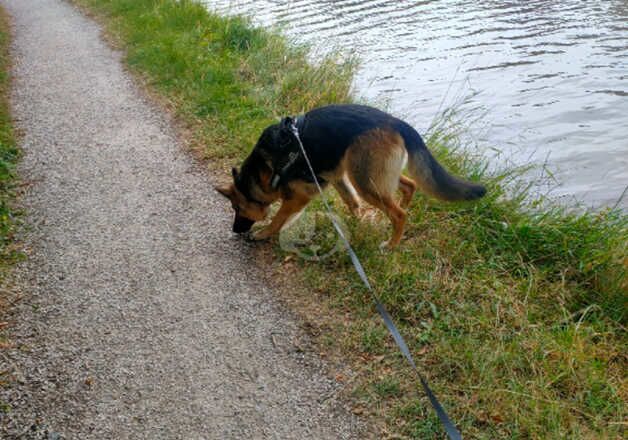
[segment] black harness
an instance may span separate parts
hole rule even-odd
[[[290,125],[289,127],[291,135],[289,139],[279,145],[279,151],[272,155],[271,164],[273,171],[270,184],[272,189],[277,189],[281,182],[296,178],[307,182],[314,183],[314,179],[309,171],[298,140],[294,134],[299,132],[297,126],[299,118],[290,118]],[[317,175],[316,177],[319,182],[324,184],[325,180],[321,177]]]

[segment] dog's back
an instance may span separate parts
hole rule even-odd
[[[303,143],[317,173],[330,172],[340,165],[350,147],[359,148],[360,155],[353,154],[353,161],[360,157],[362,172],[357,176],[361,183],[368,184],[361,177],[372,180],[373,176],[372,171],[381,168],[389,161],[398,162],[398,146],[401,145],[408,155],[408,170],[421,190],[440,199],[451,201],[471,200],[484,196],[485,190],[483,186],[462,180],[448,173],[429,152],[417,131],[407,123],[389,114],[371,107],[359,105],[332,105],[312,110],[298,120],[298,127]],[[402,168],[407,161],[403,160]],[[365,173],[364,168],[371,170]],[[374,161],[370,166],[368,161]]]
[[[339,163],[352,143],[361,135],[372,130],[380,128],[393,128],[399,120],[388,114],[372,107],[352,104],[348,105],[331,105],[315,109],[298,118],[297,125],[301,138],[316,171],[321,173],[333,170]]]

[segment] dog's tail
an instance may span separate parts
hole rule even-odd
[[[439,199],[450,201],[458,201],[479,199],[486,194],[485,186],[467,181],[450,174],[440,165],[432,155],[415,129],[403,122],[403,127],[399,127],[399,131],[403,138],[408,152],[408,170],[411,176],[416,182],[420,190]]]

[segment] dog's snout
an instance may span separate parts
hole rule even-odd
[[[242,216],[236,215],[233,226],[233,232],[238,233],[244,233],[249,231],[254,223],[256,223],[254,221]]]

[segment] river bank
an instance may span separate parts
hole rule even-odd
[[[375,287],[394,317],[440,398],[467,438],[614,438],[621,435],[625,418],[626,382],[625,332],[626,238],[628,219],[618,211],[576,214],[526,199],[526,188],[516,189],[518,170],[487,175],[484,164],[458,150],[456,126],[447,118],[426,136],[428,146],[450,170],[486,182],[489,195],[474,205],[443,204],[417,195],[410,211],[408,228],[400,249],[390,254],[381,254],[377,246],[387,234],[386,221],[358,221],[344,214],[353,242]],[[290,47],[280,35],[250,26],[245,19],[214,16],[198,3],[148,0],[75,0],[106,22],[112,38],[125,49],[128,66],[140,75],[187,127],[193,150],[226,176],[228,167],[239,163],[251,149],[262,129],[280,116],[298,113],[321,104],[351,101],[350,85],[356,62],[333,56],[316,65],[308,64],[306,49]],[[418,439],[439,438],[441,430],[424,396],[417,397],[413,380],[358,281],[345,254],[335,254],[316,264],[293,256],[274,244],[273,270],[291,273],[291,282],[305,280],[307,287],[298,294],[296,310],[314,330],[324,356],[348,360],[359,374],[346,383],[354,403],[354,412],[382,421],[382,436],[402,435]],[[329,240],[322,225],[320,240]]]

